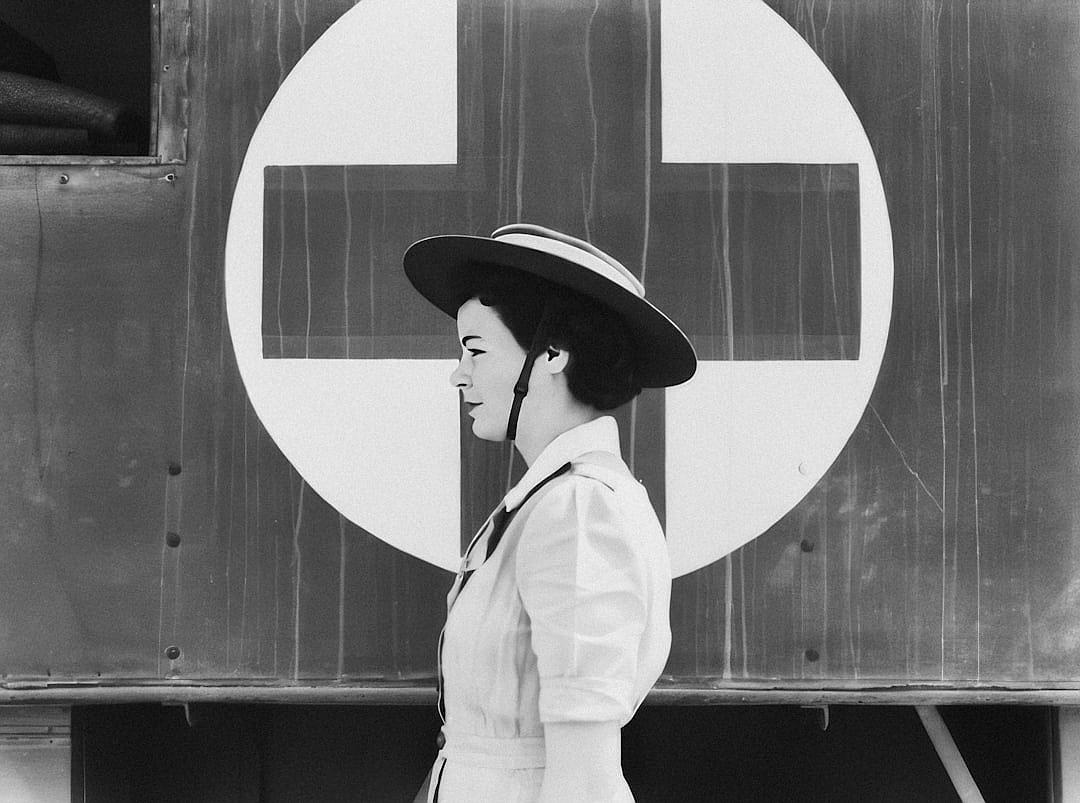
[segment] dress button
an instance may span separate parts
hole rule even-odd
[[[437,736],[435,741],[437,749],[441,750],[445,746],[446,740],[445,735],[441,730]]]

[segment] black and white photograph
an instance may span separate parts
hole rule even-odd
[[[763,801],[1080,803],[1080,5],[1053,0],[3,0],[0,20],[0,803],[172,802],[581,803]]]

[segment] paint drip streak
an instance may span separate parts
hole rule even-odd
[[[344,345],[345,355],[347,359],[351,357],[350,350],[350,340],[349,317],[350,308],[349,301],[349,286],[353,221],[352,216],[351,200],[349,190],[348,170],[347,166],[342,166],[344,209],[344,220],[345,226],[343,268],[343,319]]]
[[[344,517],[339,513],[338,517],[339,529],[339,561],[338,584],[338,629],[337,662],[336,674],[339,679],[344,676],[345,650],[346,573],[347,553],[346,528]]]
[[[305,359],[310,357],[310,349],[312,310],[311,244],[310,229],[310,213],[308,175],[307,166],[301,166],[302,185],[303,189],[304,221],[305,265],[306,295]]]
[[[294,609],[293,638],[293,669],[292,673],[294,681],[299,678],[301,626],[300,618],[301,603],[302,555],[299,542],[303,518],[304,500],[304,493],[306,486],[306,482],[301,476],[300,481],[300,490],[293,533]]]
[[[972,449],[974,517],[976,587],[976,680],[981,680],[981,592],[982,588],[979,495],[979,462],[976,402],[975,354],[973,274],[973,233],[971,125],[971,6],[970,0],[966,4],[966,32],[965,39],[966,61],[966,174],[968,285],[968,335]]]

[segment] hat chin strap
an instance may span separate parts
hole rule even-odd
[[[546,304],[535,330],[532,344],[525,358],[522,369],[513,389],[514,396],[507,424],[506,439],[513,442],[516,438],[518,421],[523,400],[527,394],[531,372],[536,359],[544,352],[546,345],[543,335],[550,308]]]
[[[538,354],[530,350],[524,361],[522,370],[514,387],[514,396],[507,426],[507,440],[514,441],[516,437],[517,425],[523,400],[528,391],[528,383],[532,367]]]

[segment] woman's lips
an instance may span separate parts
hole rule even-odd
[[[466,408],[467,412],[471,413],[475,408],[479,407],[481,403],[475,402],[469,402],[465,401],[464,404]]]

